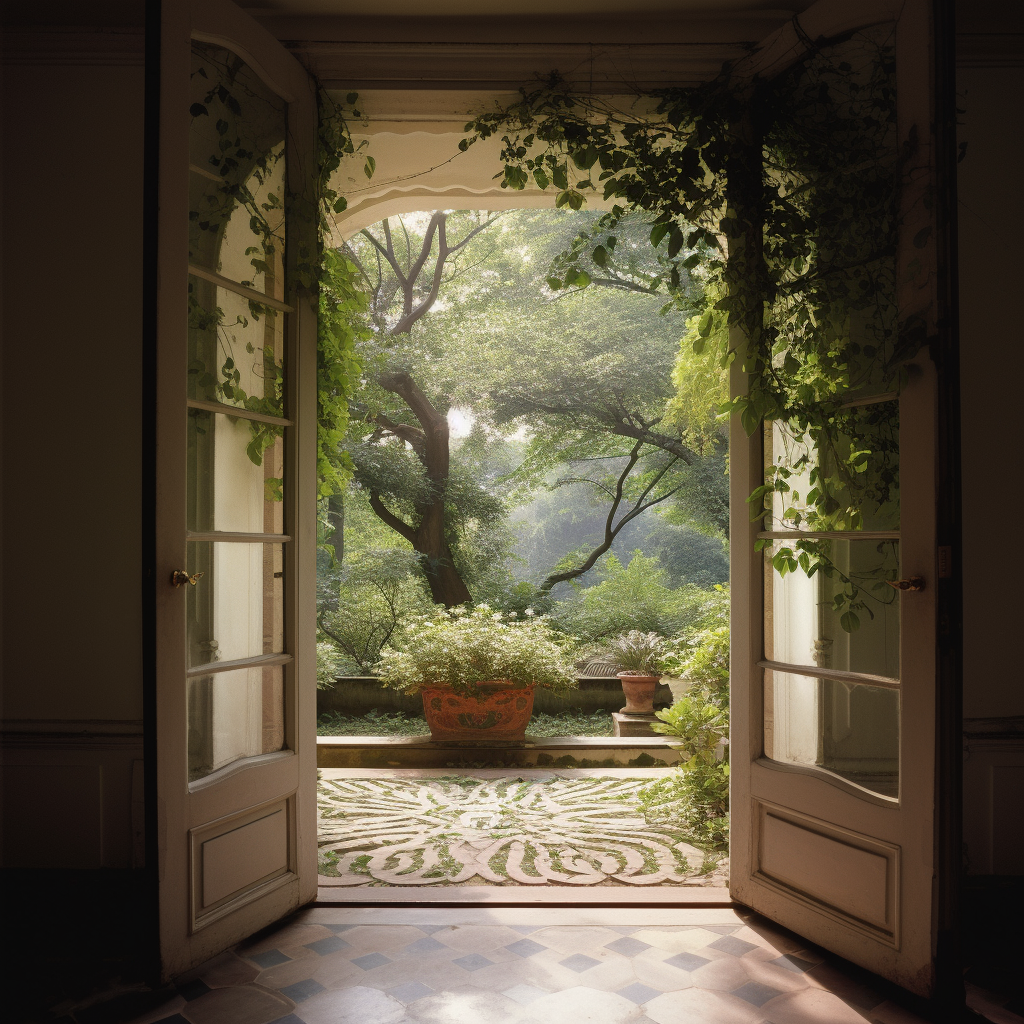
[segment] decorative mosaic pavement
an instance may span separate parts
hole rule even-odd
[[[367,886],[444,885],[726,885],[728,865],[721,855],[707,854],[687,842],[687,837],[670,827],[649,825],[639,809],[638,792],[651,779],[594,777],[541,779],[446,777],[424,779],[378,778],[322,778],[319,785],[320,872],[337,885]]]

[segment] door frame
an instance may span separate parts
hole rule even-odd
[[[939,617],[942,624],[938,665],[939,725],[939,833],[938,838],[940,951],[954,947],[957,937],[957,901],[960,855],[961,660],[959,546],[959,394],[956,372],[957,363],[955,233],[955,132],[940,118],[938,164],[940,179],[939,227],[940,267],[947,276],[939,289],[945,316],[941,318],[936,346],[939,375],[939,543],[950,547],[949,573],[938,584]],[[157,540],[157,524],[176,497],[158,484],[154,456],[166,424],[153,393],[144,418],[145,481],[148,499],[144,512],[147,574],[143,582],[146,637],[145,685],[147,865],[155,878],[174,866],[176,858],[167,849],[168,808],[163,807],[157,784],[158,759],[168,755],[163,742],[168,719],[182,714],[165,709],[157,682],[157,649],[164,634],[162,588],[168,558]],[[158,212],[159,153],[168,149],[168,138],[161,130],[169,99],[159,93],[160,82],[169,78],[165,64],[169,43],[161,34],[159,0],[147,8],[147,202],[145,368],[151,382],[168,366],[156,353],[155,338],[166,329],[166,323],[157,324],[157,239],[178,233],[178,226],[167,223],[167,211]],[[954,107],[952,14],[941,14],[944,5],[935,2],[936,26],[940,34],[938,96],[947,110]],[[760,589],[753,588],[744,616],[760,611]],[[736,487],[744,474],[740,463],[733,461],[733,482]],[[747,538],[737,533],[733,543],[744,543]],[[315,819],[305,824],[315,836]],[[748,462],[744,486],[750,482]],[[316,711],[307,707],[298,717]]]

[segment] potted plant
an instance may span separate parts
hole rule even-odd
[[[665,640],[657,633],[632,630],[615,638],[610,645],[610,655],[619,670],[617,675],[620,680],[626,699],[626,706],[620,710],[622,714],[654,715],[653,700],[657,685],[661,677],[662,662],[666,651]]]
[[[528,610],[524,615],[495,613],[484,603],[469,611],[460,607],[417,618],[403,630],[394,648],[384,651],[378,666],[383,685],[422,695],[424,712],[433,740],[477,740],[522,741],[532,713],[535,687],[540,686],[560,693],[578,685],[570,658],[546,620]]]

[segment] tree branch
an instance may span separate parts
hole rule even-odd
[[[401,536],[411,543],[415,542],[416,531],[384,506],[378,491],[371,490],[369,494],[369,502],[377,517]]]
[[[540,592],[547,595],[556,584],[576,578],[592,568],[600,556],[610,549],[616,535],[622,527],[613,528],[614,518],[621,500],[625,482],[638,461],[643,444],[639,441],[633,448],[626,465],[618,478],[612,503],[606,520],[604,541],[594,549],[582,565],[575,569],[549,575],[541,584]]]
[[[380,413],[374,413],[369,416],[370,421],[378,424],[390,433],[411,445],[421,459],[425,452],[426,438],[423,431],[411,425],[397,422]]]

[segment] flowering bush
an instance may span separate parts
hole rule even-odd
[[[458,693],[465,695],[476,693],[476,683],[503,679],[516,688],[539,686],[558,692],[564,692],[578,685],[568,649],[564,641],[548,624],[544,616],[536,616],[528,609],[522,617],[515,613],[502,614],[481,603],[470,611],[461,607],[437,611],[433,616],[420,616],[405,628],[393,648],[383,652],[377,667],[384,686],[415,693],[431,685],[449,685]]]

